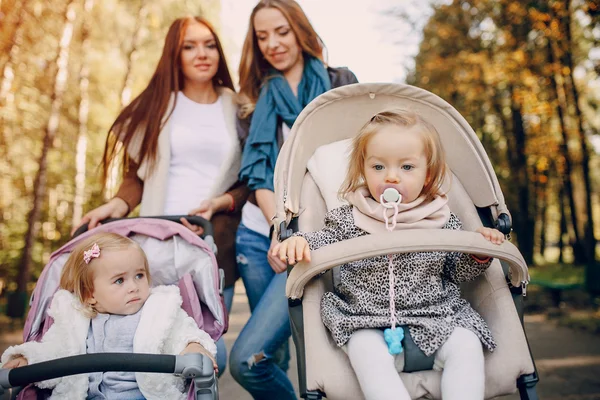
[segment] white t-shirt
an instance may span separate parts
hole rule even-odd
[[[270,225],[259,207],[250,202],[246,202],[242,209],[242,217],[241,222],[249,229],[268,237],[269,233]],[[286,141],[290,134],[291,130],[289,126],[284,122],[282,125],[283,140]]]
[[[191,210],[199,206],[201,202],[209,197],[218,177],[221,166],[234,145],[230,136],[227,131],[221,98],[212,104],[199,104],[186,97],[182,92],[178,92],[176,106],[170,118],[170,163],[166,191],[164,214],[169,215],[187,214]]]

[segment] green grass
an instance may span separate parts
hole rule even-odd
[[[558,287],[575,287],[582,286],[585,281],[585,268],[582,266],[567,264],[554,263],[552,264],[548,264],[535,266],[529,269],[529,272],[531,276],[531,284],[534,285]]]

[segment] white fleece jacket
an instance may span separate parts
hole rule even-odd
[[[134,353],[179,355],[189,343],[198,343],[204,347],[215,357],[216,345],[210,336],[198,327],[196,323],[181,307],[182,300],[177,286],[159,286],[153,288],[143,308],[134,338],[133,347]],[[8,348],[0,358],[3,364],[14,358],[22,355],[32,364],[75,355],[86,354],[86,340],[90,323],[90,319],[81,312],[81,303],[73,294],[65,290],[59,290],[54,296],[47,314],[54,319],[54,323],[46,333],[41,342],[30,342]],[[187,399],[184,379],[170,374],[136,373],[136,379],[140,390],[146,399]],[[36,383],[37,387],[53,389],[50,399],[73,400],[87,399],[89,381],[87,374],[81,374],[48,380]]]

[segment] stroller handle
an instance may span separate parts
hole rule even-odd
[[[191,353],[183,355],[168,355],[117,353],[96,353],[67,357],[26,366],[9,370],[0,368],[0,392],[12,387],[23,386],[32,383],[67,376],[85,373],[113,371],[164,373],[179,375],[187,379],[194,379],[196,386],[196,391],[201,391],[205,394],[216,394],[216,378],[212,362],[208,356],[197,353]]]
[[[530,279],[526,262],[516,246],[506,240],[499,246],[488,241],[480,234],[475,232],[434,229],[411,229],[391,232],[371,234],[328,245],[326,248],[321,248],[311,253],[311,263],[301,262],[291,268],[286,283],[286,295],[291,301],[303,298],[305,285],[314,277],[336,266],[350,262],[367,258],[390,254],[437,251],[456,252],[471,254],[483,254],[506,261],[509,265],[510,272],[509,276],[512,286],[525,288]]]
[[[200,226],[203,228],[203,232],[200,236],[211,248],[216,255],[217,249],[214,240],[213,227],[210,221],[202,217],[194,215],[166,215],[164,216],[151,216],[127,218],[110,218],[100,221],[103,224],[126,219],[145,218],[149,218],[166,220],[178,223],[181,223],[181,218],[185,218],[191,224]],[[74,238],[84,233],[88,230],[88,225],[87,223],[80,226],[73,235]]]

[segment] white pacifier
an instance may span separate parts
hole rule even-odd
[[[393,355],[400,354],[403,350],[402,341],[404,337],[404,331],[402,327],[397,327],[396,311],[395,304],[395,277],[393,267],[393,254],[388,255],[388,262],[390,305],[390,323],[391,327],[384,330],[384,338],[388,346],[389,353]],[[399,211],[398,207],[402,200],[402,196],[396,188],[389,187],[380,195],[380,203],[383,207],[383,216],[387,230],[391,232],[396,228],[396,221]],[[388,210],[393,210],[393,216],[388,216]]]
[[[400,203],[402,199],[402,197],[398,190],[390,187],[390,188],[385,189],[381,196],[380,201],[382,204],[387,203]]]
[[[394,231],[396,224],[396,218],[399,212],[398,207],[402,200],[402,196],[396,188],[389,187],[381,194],[380,199],[380,203],[383,208],[383,218],[385,222],[386,228],[390,231]],[[393,210],[393,215],[391,216],[388,215],[388,210]]]

